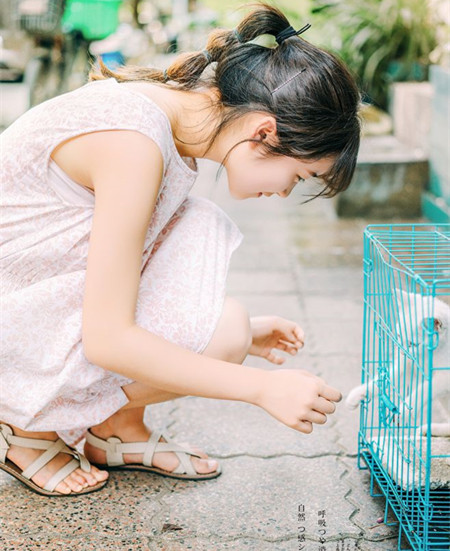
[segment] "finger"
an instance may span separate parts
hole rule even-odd
[[[285,339],[280,339],[279,342],[290,348],[294,347],[294,348],[298,349],[302,347],[302,344],[295,340],[291,341],[289,341]]]
[[[313,405],[313,409],[322,413],[327,414],[333,414],[336,409],[336,407],[334,403],[320,396],[315,400],[315,401]]]
[[[342,393],[338,390],[335,388],[328,385],[324,385],[320,393],[321,396],[328,400],[335,402],[340,402],[342,399]]]
[[[284,339],[279,339],[279,343],[284,345],[288,347],[289,348],[294,348],[297,350],[303,347],[304,346],[303,342],[297,341],[295,337],[292,341],[291,341]]]
[[[300,347],[301,347],[304,345],[305,335],[303,330],[300,326],[296,325],[293,332]]]
[[[303,338],[299,338],[303,335],[301,334],[299,335],[295,330],[295,328],[290,328],[289,330],[283,331],[284,335],[279,339],[282,342],[284,342],[290,345],[293,345],[299,348],[303,346]]]
[[[312,410],[308,415],[308,421],[318,424],[325,424],[327,420],[327,416],[322,413],[317,411]]]
[[[303,420],[301,421],[300,421],[293,427],[294,429],[306,434],[310,434],[313,430],[313,426],[311,422]]]
[[[285,362],[285,358],[279,357],[281,356],[276,356],[270,352],[269,352],[267,356],[266,357],[267,360],[274,364],[279,365],[283,364]]]
[[[274,347],[278,349],[291,354],[294,355],[296,354],[298,350],[298,346],[296,344],[290,343],[285,342],[280,340]]]

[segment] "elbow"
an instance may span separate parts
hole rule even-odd
[[[125,333],[125,329],[114,329],[109,328],[102,331],[90,331],[83,329],[82,336],[82,345],[84,355],[89,362],[102,367],[110,366],[113,359],[120,357],[120,344],[122,341]]]
[[[102,366],[101,365],[105,362],[101,359],[104,355],[103,351],[104,347],[100,340],[91,335],[87,336],[83,335],[82,339],[82,343],[83,353],[86,359],[91,363]]]

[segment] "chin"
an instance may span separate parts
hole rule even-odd
[[[229,188],[229,192],[231,197],[236,200],[242,200],[247,198],[250,196],[244,195],[242,194],[233,189]]]

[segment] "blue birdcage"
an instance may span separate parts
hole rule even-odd
[[[364,311],[362,385],[351,392],[346,401],[352,407],[361,406],[358,448],[358,467],[371,470],[371,495],[385,498],[385,523],[389,524],[388,511],[393,510],[399,529],[398,549],[411,549],[415,551],[448,551],[450,547],[450,426],[449,409],[450,363],[450,224],[434,225],[368,225],[364,237]],[[406,540],[411,547],[404,547]]]

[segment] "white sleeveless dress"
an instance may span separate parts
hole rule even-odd
[[[55,431],[69,444],[74,445],[83,438],[87,428],[101,422],[127,403],[127,398],[121,387],[133,381],[91,363],[84,357],[81,339],[83,295],[88,248],[95,198],[92,191],[72,181],[49,156],[57,145],[74,136],[94,131],[124,129],[139,131],[154,140],[161,150],[164,161],[164,176],[153,216],[149,225],[142,256],[141,277],[136,313],[136,324],[189,350],[201,353],[209,342],[221,314],[225,293],[226,276],[231,255],[242,239],[239,229],[225,213],[208,199],[187,197],[197,175],[195,161],[181,158],[176,149],[167,116],[149,97],[120,85],[114,78],[90,83],[74,91],[54,98],[31,109],[16,121],[0,136],[2,161],[0,265],[2,303],[0,419],[25,430],[36,431]]]

